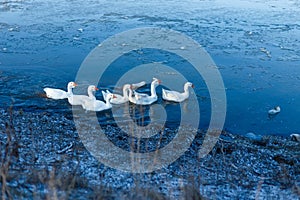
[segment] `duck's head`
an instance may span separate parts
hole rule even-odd
[[[100,89],[98,88],[94,85],[90,85],[88,88],[88,90],[92,91],[96,91]]]
[[[133,89],[131,88],[134,87],[130,84],[126,84],[123,86],[123,90]]]
[[[116,95],[115,95],[111,93],[110,92],[107,96],[107,99],[112,99],[117,98]]]
[[[154,77],[152,83],[159,84],[157,85],[161,84],[162,81],[161,80]]]
[[[74,82],[69,82],[68,84],[68,88],[74,88],[79,85]]]
[[[189,87],[190,87],[194,88],[194,84],[190,82],[188,82],[185,84]]]

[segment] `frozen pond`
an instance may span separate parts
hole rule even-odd
[[[264,135],[269,134],[288,135],[294,132],[299,132],[300,94],[300,41],[300,25],[297,19],[300,19],[300,6],[298,1],[234,1],[228,2],[219,0],[191,1],[152,1],[148,3],[141,1],[99,1],[95,0],[79,1],[66,1],[50,0],[46,1],[20,0],[1,1],[0,6],[0,95],[1,107],[5,107],[11,104],[13,98],[15,107],[25,110],[34,111],[52,110],[59,113],[69,108],[66,101],[53,101],[42,98],[38,95],[43,93],[42,88],[46,86],[64,88],[67,82],[74,79],[77,71],[84,59],[91,50],[104,40],[113,35],[133,28],[144,27],[159,27],[171,29],[181,32],[192,38],[201,44],[211,56],[219,68],[226,88],[228,108],[225,126],[225,130],[235,133],[244,134],[251,132]],[[195,92],[200,103],[201,111],[201,128],[206,129],[210,116],[210,97],[201,80],[192,80],[195,85]],[[282,108],[282,112],[274,118],[268,118],[267,111],[277,105]],[[100,83],[99,87],[105,89],[112,89],[114,85],[108,81]],[[105,116],[100,115],[101,121],[106,122]],[[115,74],[108,74],[108,80]],[[175,62],[167,63],[172,66]]]

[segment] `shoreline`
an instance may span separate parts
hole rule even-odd
[[[205,135],[199,130],[188,151],[173,163],[166,167],[151,173],[141,174],[135,174],[124,172],[107,167],[94,158],[85,148],[78,135],[73,121],[67,113],[63,115],[48,112],[40,113],[31,113],[16,111],[8,112],[2,109],[0,118],[1,132],[0,136],[1,148],[1,155],[7,155],[5,147],[10,146],[11,159],[7,173],[7,189],[11,197],[29,199],[37,195],[36,197],[43,198],[56,195],[59,199],[69,197],[77,198],[85,194],[85,198],[99,196],[110,199],[118,198],[125,199],[137,199],[141,196],[146,196],[150,199],[163,199],[184,198],[191,199],[193,195],[207,199],[253,199],[257,197],[282,199],[285,197],[296,198],[300,193],[300,143],[283,136],[262,136],[261,142],[239,135],[223,132],[213,150],[204,158],[198,159],[197,154]],[[111,135],[118,134],[118,130],[110,126],[109,128]],[[10,144],[6,146],[9,133],[12,135]],[[121,140],[119,145],[123,145],[127,142]],[[2,156],[1,161],[2,167],[5,160]],[[10,114],[13,118],[10,123]],[[97,190],[104,191],[99,194]],[[2,180],[0,186],[3,187]]]

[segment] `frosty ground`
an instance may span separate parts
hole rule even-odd
[[[71,111],[59,112],[28,112],[16,109],[1,109],[0,121],[1,129],[0,135],[1,151],[1,170],[0,185],[2,189],[0,193],[2,197],[14,199],[50,198],[59,199],[91,199],[138,199],[142,197],[148,199],[244,199],[297,199],[300,193],[300,142],[292,141],[289,137],[265,136],[261,138],[246,137],[226,132],[223,132],[214,148],[206,157],[199,159],[197,154],[205,135],[205,131],[199,130],[189,150],[175,162],[167,167],[151,173],[141,174],[126,173],[103,165],[86,150],[78,135]],[[105,125],[104,129],[108,131],[108,136],[120,146],[125,146],[128,141],[123,139],[118,133],[119,129],[112,125]],[[161,141],[167,141],[174,136],[171,129],[166,128]]]

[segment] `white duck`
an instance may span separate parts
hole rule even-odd
[[[175,91],[173,91],[162,89],[162,97],[164,100],[177,102],[181,102],[185,100],[189,97],[189,87],[195,88],[194,87],[194,85],[190,82],[188,82],[184,84],[184,92],[182,93]]]
[[[273,115],[278,114],[281,110],[282,109],[278,106],[276,106],[276,107],[268,111],[269,116],[270,115]]]
[[[145,85],[146,83],[147,82],[143,81],[135,84],[129,85],[131,84],[125,84],[123,87],[123,96],[118,94],[114,94],[115,96],[115,98],[113,98],[109,101],[113,104],[121,104],[125,103],[129,101],[128,96],[128,91],[132,85],[133,90],[134,89],[136,89]],[[106,99],[107,95],[111,93],[110,91],[106,90],[107,91],[102,91],[103,98]]]
[[[85,100],[96,100],[96,98],[93,93],[94,91],[99,90],[96,86],[92,85],[90,85],[87,90],[88,96],[84,95],[74,95],[71,91],[71,95],[69,96],[68,97],[68,102],[72,105],[82,105]]]
[[[153,103],[158,100],[157,99],[156,88],[161,82],[159,79],[155,78],[153,78],[153,80],[151,84],[151,95],[141,93],[133,92],[132,87],[129,90],[129,101],[135,104],[140,105],[149,105]]]
[[[114,96],[116,95],[109,93],[111,94],[107,94],[106,100],[105,98],[106,103],[102,101],[98,100],[84,100],[84,103],[81,105],[83,106],[85,110],[90,111],[96,111],[96,112],[110,109],[111,107],[112,109],[112,106],[110,102],[111,99],[116,97]]]
[[[63,99],[67,98],[72,95],[72,89],[76,87],[78,85],[74,82],[69,82],[67,86],[67,92],[63,90],[59,89],[51,88],[44,88],[43,90],[45,91],[46,95],[48,98],[57,99]]]

